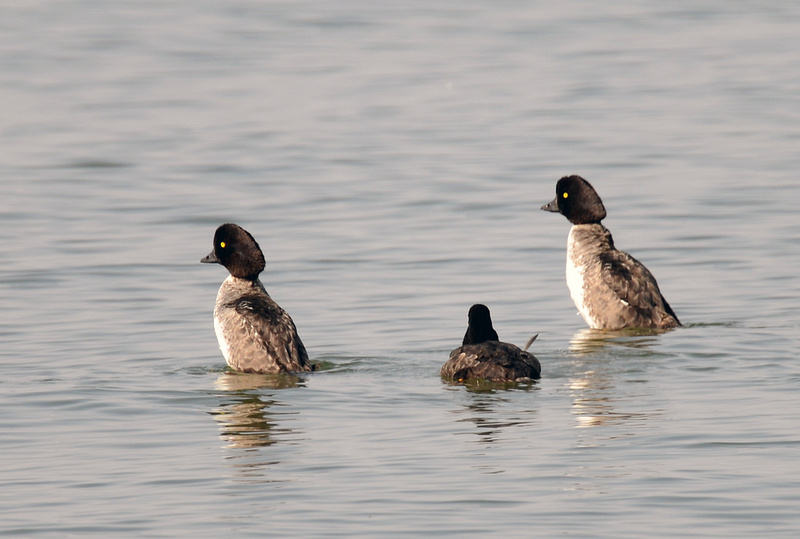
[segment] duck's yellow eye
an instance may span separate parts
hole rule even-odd
[[[562,196],[563,196],[564,199],[568,198],[568,193],[566,192],[564,192]]]
[[[224,242],[220,242],[220,246],[221,248],[225,248],[226,247],[226,243],[223,241]]]

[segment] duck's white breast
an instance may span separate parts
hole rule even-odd
[[[226,285],[230,286],[233,279],[232,275],[227,277],[218,291],[214,314],[214,327],[216,336],[218,341],[219,347],[227,364],[230,366],[231,362],[230,345],[226,336],[224,328],[221,322],[220,306],[224,300],[223,296],[225,291]]]
[[[227,363],[230,365],[230,347],[221,324],[218,316],[214,315],[214,327],[220,349]]]
[[[597,324],[586,300],[586,282],[585,278],[586,270],[586,266],[579,253],[579,251],[576,247],[575,230],[574,225],[569,232],[566,262],[566,278],[571,297],[581,315],[590,327],[597,327]]]

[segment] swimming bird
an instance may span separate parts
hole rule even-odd
[[[237,372],[273,374],[284,372],[307,372],[313,370],[305,348],[298,334],[293,320],[269,295],[259,279],[259,275],[265,267],[265,261],[262,251],[252,235],[238,225],[229,223],[218,227],[215,233],[213,251],[200,262],[221,264],[230,272],[230,276],[223,282],[218,292],[214,312],[214,326],[220,348],[228,365]]]
[[[592,329],[650,328],[665,329],[682,325],[661,292],[655,278],[645,266],[630,255],[615,248],[611,233],[600,223],[607,215],[601,199],[589,182],[577,175],[562,177],[556,184],[556,198],[540,209],[563,214],[573,225],[568,238],[566,265],[566,277],[571,296],[580,313]]]
[[[500,382],[523,381],[540,378],[541,366],[536,357],[512,344],[500,342],[497,334],[493,327],[489,310],[485,305],[475,304],[470,309],[468,315],[468,327],[461,346],[451,352],[448,360],[442,367],[440,373],[441,377],[461,381],[475,379],[483,379]],[[525,347],[527,349],[537,337],[535,335]]]

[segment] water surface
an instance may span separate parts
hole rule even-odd
[[[602,11],[587,3],[414,3],[391,7],[367,2],[66,2],[6,5],[0,35],[0,240],[3,246],[0,368],[1,534],[5,536],[406,536],[410,535],[501,536],[795,536],[800,528],[798,315],[800,119],[800,7],[750,2],[605,3]],[[586,330],[569,297],[563,273],[568,221],[537,209],[552,198],[557,178],[574,172],[590,179],[604,199],[616,244],[647,264],[686,327],[660,335],[600,334]],[[271,294],[292,316],[320,373],[273,378],[230,374],[217,347],[210,317],[224,269],[199,264],[220,222],[237,222],[255,235],[268,258],[263,280]],[[452,386],[439,380],[438,369],[463,336],[468,307],[477,301],[489,305],[501,339],[520,344],[539,332],[533,349],[544,367],[541,381],[516,387]]]

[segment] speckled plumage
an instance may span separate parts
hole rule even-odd
[[[220,286],[214,311],[215,328],[220,346],[226,361],[231,368],[240,372],[274,374],[282,372],[299,372],[311,370],[307,353],[290,316],[272,300],[259,280],[242,279],[230,276]]]
[[[231,274],[222,284],[218,292],[214,312],[214,325],[220,348],[229,366],[238,372],[272,374],[284,372],[307,372],[312,370],[305,347],[299,337],[293,320],[269,295],[258,277],[264,266],[264,258],[258,245],[249,233],[237,225],[227,224],[219,227],[215,235],[213,251],[201,262],[212,263],[216,262],[225,266]]]
[[[444,378],[460,381],[480,379],[502,382],[531,380],[540,378],[541,368],[539,361],[531,353],[521,350],[515,345],[498,341],[497,333],[493,329],[488,308],[477,303],[470,308],[468,329],[461,346],[451,352],[449,358],[440,371],[440,375]]]
[[[560,179],[556,188],[556,199],[541,209],[561,213],[573,223],[568,240],[566,271],[570,294],[580,313],[591,328],[598,329],[648,328],[665,329],[682,325],[662,294],[655,278],[645,266],[628,254],[615,248],[611,234],[600,222],[606,215],[602,202],[590,184],[578,176],[571,176]]]
[[[440,375],[445,378],[457,380],[484,379],[501,382],[530,380],[540,378],[541,369],[539,361],[529,352],[520,350],[516,345],[497,341],[488,341],[478,344],[464,345],[452,351],[447,362],[441,368]]]

